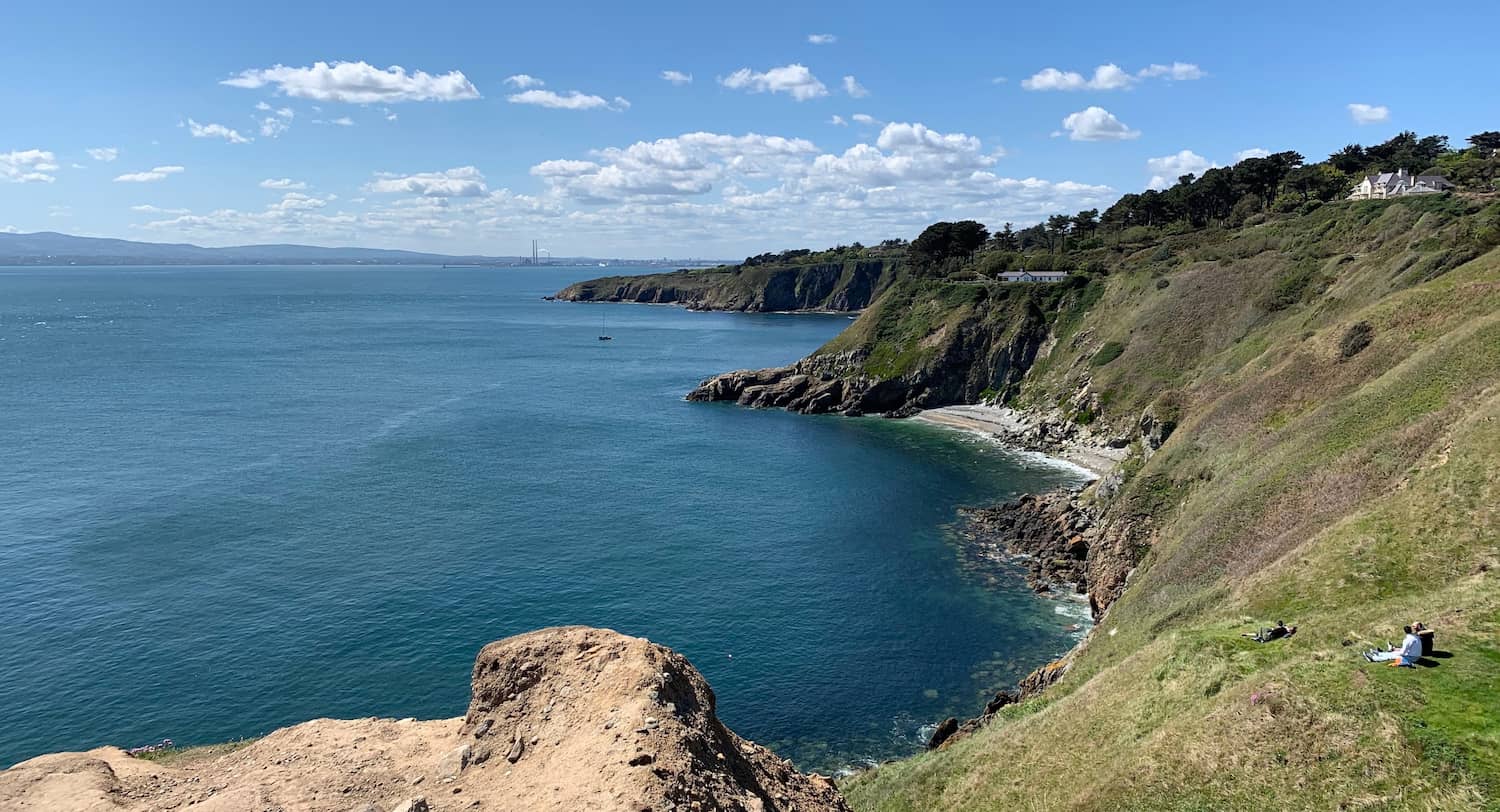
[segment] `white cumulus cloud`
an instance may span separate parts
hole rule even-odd
[[[158,166],[146,171],[122,174],[114,178],[114,182],[133,182],[137,183],[161,181],[173,174],[179,174],[185,171],[184,167],[176,165],[168,165],[164,166]]]
[[[743,68],[718,80],[723,87],[755,93],[787,93],[799,102],[828,95],[828,88],[813,75],[807,67],[798,63],[794,63],[760,72],[753,71],[749,68]]]
[[[31,149],[29,150],[0,153],[0,180],[15,183],[27,183],[32,182],[53,183],[56,178],[51,173],[60,168],[52,151]]]
[[[1144,79],[1159,78],[1171,81],[1185,81],[1203,78],[1206,74],[1196,64],[1175,62],[1170,65],[1153,64],[1132,74],[1112,62],[1095,67],[1092,75],[1087,77],[1077,71],[1064,71],[1049,66],[1021,82],[1023,89],[1034,91],[1080,91],[1084,90],[1105,91],[1130,88]]]
[[[1373,105],[1361,103],[1350,103],[1346,107],[1354,122],[1359,125],[1364,125],[1384,122],[1388,120],[1390,112],[1387,106],[1381,105]]]
[[[587,94],[574,90],[561,94],[553,91],[531,89],[508,97],[509,103],[532,105],[553,109],[576,110],[609,109],[618,111],[626,109],[630,106],[629,101],[617,96],[612,102],[597,95]]]
[[[869,91],[858,82],[854,76],[850,75],[843,76],[843,86],[846,93],[853,98],[863,98],[869,96]]]
[[[1238,151],[1233,156],[1233,163],[1237,163],[1250,158],[1261,158],[1268,157],[1271,153],[1268,149],[1254,147]]]
[[[829,123],[836,126],[847,126],[848,122],[841,116],[836,114],[831,116]]]
[[[882,123],[879,120],[868,114],[862,113],[856,113],[851,116],[851,120],[857,123],[868,125],[873,125]]]
[[[119,152],[118,148],[112,147],[101,147],[99,148],[90,148],[86,149],[87,154],[95,161],[106,162],[114,161],[118,156]]]
[[[819,45],[834,44],[837,40],[837,36],[829,33],[817,33],[808,35],[807,40],[810,44]]]
[[[217,123],[202,124],[189,117],[186,124],[193,138],[222,138],[230,143],[239,144],[247,143],[251,140],[245,137],[233,129]]]
[[[261,181],[258,185],[262,188],[276,190],[301,190],[306,189],[307,185],[305,182],[298,181],[288,178],[270,179],[268,178]]]
[[[660,73],[660,78],[674,85],[681,86],[691,84],[693,80],[692,75],[681,71],[673,70],[665,70]]]
[[[391,173],[377,173],[376,179],[365,185],[364,189],[369,192],[384,194],[408,194],[434,198],[474,197],[489,192],[483,174],[474,166],[464,166],[443,171],[403,175]]]
[[[1065,71],[1050,67],[1046,68],[1030,77],[1021,81],[1021,85],[1025,90],[1041,91],[1113,90],[1128,87],[1136,79],[1112,63],[1096,67],[1092,77],[1086,77],[1077,72]]]
[[[397,66],[381,69],[364,62],[317,62],[307,67],[291,67],[278,64],[270,68],[246,70],[220,83],[229,86],[254,89],[269,86],[288,96],[317,100],[361,104],[418,101],[454,101],[480,98],[479,90],[457,69],[444,74],[430,74],[419,70],[408,73],[405,68]]]
[[[508,76],[504,81],[508,84],[519,89],[524,89],[543,86],[545,82],[538,78],[525,73]]]
[[[1153,174],[1146,187],[1158,190],[1165,189],[1175,184],[1180,176],[1187,174],[1200,175],[1203,171],[1218,166],[1207,158],[1185,148],[1176,154],[1147,159],[1147,170]]]
[[[1175,62],[1170,65],[1153,64],[1138,72],[1138,76],[1145,78],[1164,78],[1170,81],[1187,81],[1200,79],[1207,75],[1198,65],[1190,63]]]
[[[939,132],[917,122],[895,122],[884,126],[873,140],[838,152],[823,152],[809,141],[750,133],[738,136],[701,132],[593,151],[586,159],[549,160],[533,166],[531,174],[549,186],[544,198],[566,206],[568,228],[614,242],[648,242],[647,233],[692,233],[692,239],[751,247],[764,243],[817,245],[842,240],[914,235],[936,219],[977,219],[983,222],[1036,223],[1051,214],[1106,204],[1114,196],[1110,187],[1071,181],[1003,177],[994,171],[1004,152],[968,134]]]
[[[1140,131],[1131,129],[1112,114],[1099,106],[1090,106],[1084,110],[1070,114],[1063,119],[1062,125],[1071,140],[1084,141],[1130,140],[1140,137]]]

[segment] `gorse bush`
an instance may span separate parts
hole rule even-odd
[[[1350,327],[1341,338],[1339,343],[1340,357],[1345,360],[1352,357],[1370,345],[1374,336],[1374,328],[1366,321],[1360,321]]]

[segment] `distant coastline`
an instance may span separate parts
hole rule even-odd
[[[604,257],[554,256],[541,263],[530,255],[453,255],[416,251],[338,246],[331,247],[295,244],[260,244],[220,247],[145,242],[108,238],[85,237],[52,232],[0,233],[0,267],[136,266],[147,265],[194,266],[329,265],[510,267],[591,266],[654,269],[717,266],[721,261],[716,259],[690,258],[625,259]]]

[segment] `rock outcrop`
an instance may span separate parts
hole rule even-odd
[[[870,362],[876,353],[889,349],[878,345],[835,351],[824,350],[787,367],[727,372],[704,381],[686,397],[695,401],[732,401],[744,406],[783,408],[801,413],[874,414],[908,416],[923,408],[978,401],[982,396],[1003,397],[1015,392],[1049,336],[1046,315],[1039,308],[1022,304],[1006,319],[989,318],[983,313],[925,337],[918,349],[923,360],[896,374],[877,374],[880,365]]]
[[[915,411],[910,384],[900,379],[882,380],[859,371],[859,356],[855,354],[814,355],[791,366],[756,370],[741,370],[722,374],[704,381],[686,396],[689,401],[729,401],[752,408],[781,408],[808,414],[834,413],[849,416],[872,414],[903,416]]]
[[[601,629],[566,627],[529,633],[487,645],[475,661],[469,710],[463,718],[432,721],[376,719],[318,720],[279,730],[242,748],[162,763],[135,758],[114,747],[37,757],[0,773],[0,809],[151,811],[190,807],[208,812],[271,809],[324,810],[431,810],[503,809],[548,810],[744,810],[848,810],[836,788],[826,778],[804,775],[770,751],[736,736],[716,718],[714,692],[685,658],[658,644]]]
[[[1125,589],[1126,581],[1149,542],[1142,539],[1150,533],[1149,521],[1141,517],[1100,515],[1100,504],[1077,494],[1062,491],[1045,494],[1027,495],[998,506],[963,510],[965,521],[961,530],[969,546],[968,555],[1014,556],[1027,568],[1029,585],[1042,592],[1065,588],[1087,595],[1093,617],[1098,620]]]
[[[1038,495],[1025,495],[1011,502],[993,507],[965,509],[962,531],[968,543],[985,553],[1001,552],[1016,557],[1027,568],[1029,585],[1040,592],[1063,588],[1087,592],[1088,561],[1091,540],[1095,533],[1095,518],[1091,507],[1068,492],[1055,492]]]

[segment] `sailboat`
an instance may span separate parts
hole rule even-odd
[[[605,333],[605,313],[601,311],[601,326],[600,333],[598,336],[598,341],[611,341],[613,337]]]

